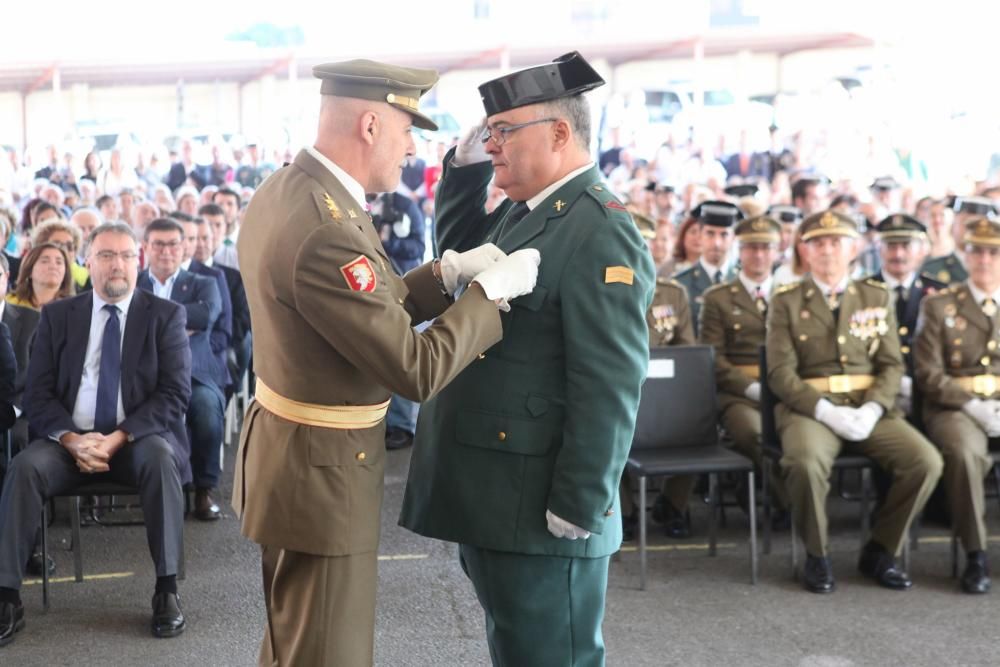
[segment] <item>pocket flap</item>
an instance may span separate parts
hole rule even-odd
[[[547,421],[527,419],[478,411],[465,411],[456,416],[456,439],[462,444],[475,447],[532,456],[541,456],[547,454],[553,444],[556,429]]]
[[[524,308],[533,311],[539,311],[547,296],[547,288],[542,285],[536,285],[531,293],[518,297],[511,301],[511,305]]]

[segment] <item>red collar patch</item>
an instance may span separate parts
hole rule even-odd
[[[606,208],[618,210],[626,210],[625,206],[619,202],[615,200],[609,200],[606,204]]]
[[[374,292],[377,285],[377,280],[375,272],[367,257],[363,255],[339,268],[348,285],[353,291],[370,292]]]

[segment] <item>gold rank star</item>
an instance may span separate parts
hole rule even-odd
[[[561,212],[561,208],[565,206],[567,204],[561,200],[557,200],[554,204],[555,209],[556,208],[557,212]]]

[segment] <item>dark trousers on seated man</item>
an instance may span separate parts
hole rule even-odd
[[[223,439],[224,421],[224,398],[222,390],[213,383],[204,383],[196,379],[192,379],[192,395],[187,414],[187,425],[191,446],[191,463],[193,478],[196,489],[203,490],[218,488],[221,473],[221,447]],[[220,511],[217,505],[207,493],[198,494],[195,511],[198,519],[211,520],[219,518]]]

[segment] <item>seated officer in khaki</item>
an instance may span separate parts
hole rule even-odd
[[[782,478],[762,456],[759,439],[761,433],[759,363],[759,348],[765,344],[766,319],[772,284],[771,268],[778,256],[781,233],[781,222],[767,216],[760,216],[739,222],[735,229],[741,269],[737,278],[705,291],[701,312],[699,342],[714,346],[720,422],[734,442],[735,449],[753,460],[758,470],[765,470],[778,513],[773,517],[777,526],[788,527],[787,496]],[[746,490],[742,489],[739,496],[745,507]]]
[[[925,299],[916,340],[916,380],[923,396],[923,419],[928,436],[941,450],[944,457],[944,483],[950,506],[953,529],[967,552],[967,564],[961,579],[962,589],[969,593],[985,593],[990,589],[983,480],[993,465],[988,453],[988,439],[1000,436],[1000,365],[998,317],[1000,298],[1000,223],[986,218],[970,221],[964,240],[966,266],[970,275],[967,281]]]
[[[845,446],[869,456],[894,479],[889,491],[875,515],[871,539],[863,548],[858,569],[884,587],[900,590],[912,586],[909,576],[895,563],[912,518],[921,510],[941,474],[942,458],[931,444],[893,409],[903,369],[893,309],[885,285],[872,281],[854,281],[849,278],[849,266],[857,251],[858,232],[853,219],[828,210],[807,217],[801,225],[811,273],[803,280],[777,291],[770,306],[766,340],[769,386],[781,402],[775,410],[776,423],[784,454],[781,463],[794,516],[807,547],[804,588],[817,593],[831,593],[836,586],[828,553],[825,505],[833,461]]]
[[[646,315],[650,347],[665,347],[673,345],[690,345],[695,343],[689,304],[685,289],[675,280],[658,276],[652,303]],[[638,518],[631,478],[623,476],[620,491],[621,512],[623,524],[623,541],[634,541]],[[657,227],[655,222],[644,216],[633,212],[633,219],[650,247],[656,238]],[[681,516],[671,521],[674,531],[688,531],[686,517]],[[685,501],[691,492],[691,483],[683,481],[674,483],[684,488],[675,490]],[[669,485],[672,480],[684,480],[695,479],[686,476],[667,479],[664,485]],[[686,533],[674,536],[686,537]]]

